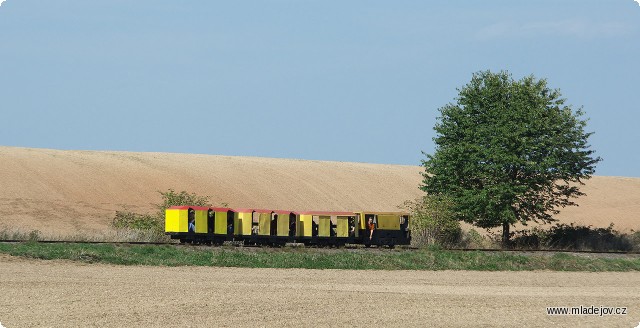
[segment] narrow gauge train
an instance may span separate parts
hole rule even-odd
[[[411,238],[410,230],[408,229],[409,215],[405,213],[383,212],[338,212],[312,211],[298,212],[278,210],[244,209],[236,209],[212,207],[184,206],[174,206],[167,209],[165,214],[165,232],[173,239],[179,239],[181,243],[206,244],[221,244],[226,241],[238,241],[248,245],[283,245],[287,243],[302,243],[306,245],[333,246],[341,246],[347,244],[362,244],[366,246],[376,245],[381,246],[409,245]]]

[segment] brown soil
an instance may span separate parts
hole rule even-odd
[[[534,327],[635,327],[640,321],[640,276],[636,273],[502,272],[473,272],[371,271],[252,269],[195,267],[132,267],[52,261],[26,260],[0,254],[0,322],[6,327],[123,327],[142,326],[165,327],[256,327],[345,326],[372,327],[493,326]],[[621,316],[547,316],[547,306],[581,306],[628,307],[628,315]]]
[[[264,158],[162,153],[145,153],[102,151],[69,151],[8,147],[0,147],[0,226],[25,230],[37,229],[46,234],[69,235],[79,233],[99,233],[108,228],[116,210],[125,208],[137,212],[150,212],[155,210],[152,204],[160,202],[158,191],[165,191],[171,188],[212,196],[213,205],[227,203],[233,207],[245,207],[302,210],[363,210],[396,211],[403,201],[420,197],[421,167],[411,166]],[[578,200],[580,207],[567,208],[559,217],[562,222],[574,222],[606,227],[612,222],[620,229],[640,229],[636,214],[640,212],[640,178],[594,177],[582,189],[589,195]]]

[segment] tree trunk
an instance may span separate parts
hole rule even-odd
[[[502,242],[503,249],[504,248],[508,248],[509,246],[510,233],[509,228],[510,230],[510,224],[508,223],[503,223]]]

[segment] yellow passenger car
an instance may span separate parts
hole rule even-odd
[[[411,236],[408,227],[409,217],[408,213],[363,211],[359,212],[312,211],[295,212],[286,210],[244,209],[235,209],[215,207],[181,206],[172,206],[165,211],[165,231],[173,239],[178,239],[182,242],[214,244],[220,244],[226,241],[231,241],[259,245],[281,245],[292,242],[314,245],[343,245],[348,243],[369,245],[406,245],[410,243]]]
[[[357,213],[359,220],[360,241],[366,246],[375,245],[387,245],[391,246],[400,245],[409,245],[411,237],[408,227],[409,217],[409,213],[397,212],[384,212],[362,211]]]
[[[356,235],[356,215],[352,212],[313,211],[305,211],[301,212],[297,212],[297,219],[296,240],[308,244],[335,244],[337,245],[354,242]]]

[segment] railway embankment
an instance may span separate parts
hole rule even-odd
[[[0,253],[20,257],[45,260],[66,260],[87,263],[99,263],[119,265],[166,266],[203,266],[226,267],[263,268],[340,269],[363,270],[464,270],[487,271],[529,271],[534,270],[603,272],[604,271],[640,271],[640,254],[630,254],[583,253],[577,254],[558,252],[525,252],[449,250],[435,248],[413,249],[374,249],[352,248],[333,249],[294,247],[273,248],[225,246],[221,247],[213,247],[169,245],[141,245],[102,243],[58,243],[20,242],[18,243],[0,243]]]

